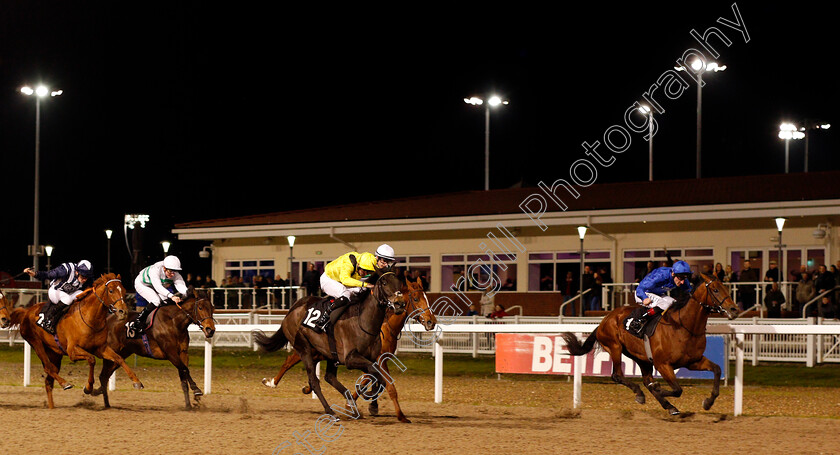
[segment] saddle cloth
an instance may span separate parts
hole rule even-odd
[[[648,321],[639,334],[628,329],[632,321],[641,317],[643,313],[647,311],[647,307],[639,306],[633,309],[628,317],[623,320],[623,327],[627,332],[640,339],[644,339],[645,334],[650,338],[653,334],[664,312],[654,316],[650,319]]]
[[[159,305],[158,307],[148,314],[146,318],[145,331],[146,332],[150,331],[155,320],[155,317],[160,307]],[[127,338],[132,339],[136,339],[140,338],[139,334],[132,329],[130,324],[126,324],[127,334]]]
[[[311,328],[316,328],[315,323],[328,309],[335,299],[327,295],[326,297],[312,300],[307,306],[307,314],[302,320],[301,325]]]

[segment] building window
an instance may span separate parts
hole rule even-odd
[[[420,278],[424,290],[428,291],[431,278],[431,256],[400,256],[396,257],[397,261],[397,269],[398,275],[403,276],[408,280],[415,282]]]
[[[580,251],[573,252],[566,251],[562,252],[544,252],[530,253],[528,260],[528,291],[559,291],[567,295],[573,295],[577,293],[580,279]],[[599,273],[606,282],[611,281],[611,255],[610,251],[585,251],[584,268],[588,267],[594,273]]]
[[[260,275],[265,278],[273,278],[275,273],[274,260],[243,260],[239,261],[225,261],[225,276],[229,279],[236,279],[237,285],[248,286],[253,285],[253,276]],[[241,283],[238,282],[240,277]]]
[[[696,274],[701,272],[712,273],[714,266],[714,248],[679,248],[666,250],[661,249],[626,250],[623,253],[623,282],[628,283],[638,282],[654,269],[670,265],[669,261],[685,260],[691,267],[692,273]]]
[[[441,261],[441,292],[451,291],[457,284],[457,289],[461,291],[479,291],[484,289],[493,290],[516,290],[517,267],[515,254],[495,256],[491,259],[490,255],[484,254],[454,254],[450,255],[443,255]]]

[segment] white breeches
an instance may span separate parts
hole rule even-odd
[[[675,301],[675,299],[669,296],[659,296],[655,294],[650,293],[646,293],[646,296],[652,300],[648,308],[658,307],[664,311],[668,309]],[[645,306],[642,299],[639,298],[639,296],[634,294],[636,302]]]
[[[326,273],[323,273],[320,278],[320,284],[323,291],[328,295],[335,298],[344,297],[349,298],[354,294],[361,292],[365,288],[359,287],[355,287],[349,288],[339,282],[328,277]]]
[[[138,294],[148,303],[155,306],[159,306],[162,300],[162,298],[157,292],[154,288],[147,286],[142,280],[142,275],[138,275],[134,282],[135,288],[136,293]]]
[[[50,302],[55,304],[62,303],[69,306],[82,291],[80,290],[76,291],[72,293],[68,293],[54,287],[50,287],[48,291],[48,295]]]

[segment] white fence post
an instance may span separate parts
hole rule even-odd
[[[744,357],[743,352],[745,339],[745,335],[742,333],[735,334],[736,344],[735,350],[736,354],[735,392],[734,403],[734,415],[738,416],[742,414],[743,404],[743,363]]]
[[[213,348],[211,340],[205,338],[205,356],[204,379],[204,394],[208,396],[211,392],[212,376],[212,350]]]
[[[442,403],[443,393],[443,350],[439,339],[434,343],[435,357],[435,403]]]
[[[581,407],[582,401],[582,371],[584,368],[585,356],[575,356],[574,359],[573,402],[573,407],[576,409]]]
[[[31,347],[28,342],[24,341],[24,365],[23,386],[25,387],[30,385],[31,377]]]

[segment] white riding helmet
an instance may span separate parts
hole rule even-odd
[[[170,256],[166,256],[163,262],[163,265],[166,269],[176,271],[182,271],[180,259],[175,256],[171,255]]]
[[[375,256],[389,262],[396,262],[395,252],[393,248],[387,244],[382,244],[376,249]]]

